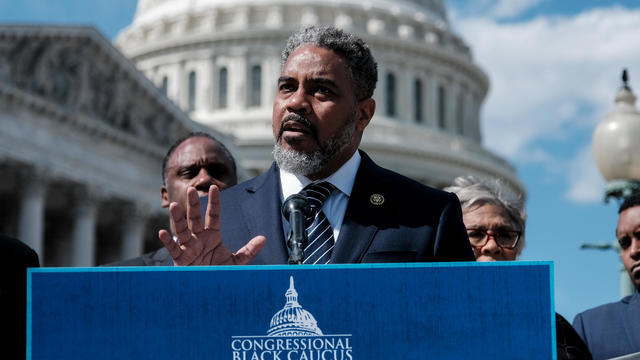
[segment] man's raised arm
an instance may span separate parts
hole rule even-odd
[[[164,229],[159,231],[159,238],[168,250],[173,259],[175,265],[244,265],[249,263],[266,244],[266,238],[262,236],[256,236],[234,254],[222,242],[220,231],[220,191],[216,185],[212,185],[209,189],[208,204],[203,224],[201,208],[197,190],[193,187],[187,188],[187,209],[183,209],[179,204],[174,202],[170,204],[170,219],[178,240],[174,241],[170,233]]]

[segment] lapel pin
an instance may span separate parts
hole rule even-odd
[[[385,201],[385,200],[384,196],[380,194],[375,193],[370,196],[370,200],[371,204],[379,206],[383,204]]]

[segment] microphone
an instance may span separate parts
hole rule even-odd
[[[289,222],[290,228],[287,240],[287,245],[290,250],[288,264],[301,264],[304,259],[304,249],[308,244],[308,240],[306,232],[306,223],[311,214],[311,208],[305,196],[298,194],[293,194],[286,199],[283,204],[281,210],[282,214]]]

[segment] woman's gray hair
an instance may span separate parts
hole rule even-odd
[[[453,184],[443,190],[456,194],[460,201],[463,213],[468,210],[486,204],[493,204],[502,207],[507,213],[515,229],[522,232],[517,248],[518,256],[525,246],[525,231],[527,215],[522,196],[515,194],[505,186],[501,180],[492,178],[477,178],[473,176],[461,176],[454,179]]]
[[[375,89],[377,80],[377,64],[369,48],[361,38],[334,27],[321,27],[311,26],[302,29],[292,34],[288,39],[284,49],[281,54],[281,65],[284,66],[290,55],[298,48],[304,45],[310,44],[333,51],[341,55],[346,59],[351,78],[356,99],[359,101],[366,99],[371,98]]]

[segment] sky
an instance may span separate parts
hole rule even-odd
[[[526,246],[520,259],[554,261],[555,309],[570,321],[580,311],[620,299],[620,270],[622,266],[618,254],[612,251],[580,250],[581,243],[610,243],[614,241],[618,205],[616,201],[603,203],[605,182],[596,167],[591,150],[591,138],[595,127],[613,107],[613,99],[620,86],[622,68],[628,68],[632,90],[640,90],[640,1],[561,0],[449,0],[446,4],[451,28],[470,45],[474,60],[487,74],[490,80],[490,90],[482,108],[481,125],[484,145],[513,164],[527,191],[527,212]],[[111,40],[132,21],[137,0],[0,0],[0,23],[48,23],[93,25]]]

